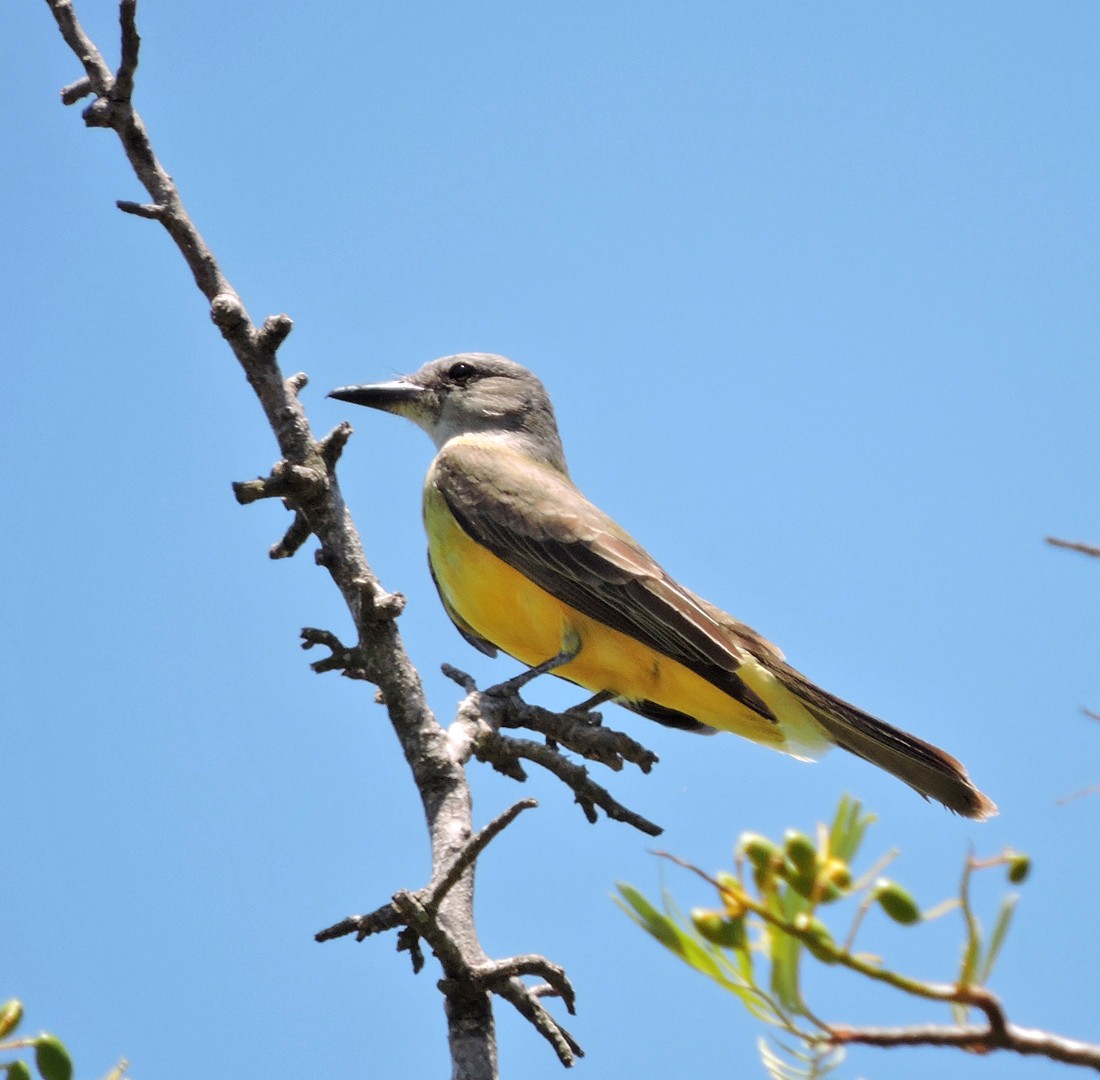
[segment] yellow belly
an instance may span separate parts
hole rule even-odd
[[[589,617],[557,599],[470,538],[452,516],[439,496],[429,490],[425,498],[425,522],[429,539],[429,559],[446,602],[475,633],[524,663],[533,666],[558,654],[565,644],[580,640],[580,654],[553,673],[594,692],[606,691],[630,701],[648,700],[686,714],[715,729],[728,730],[760,743],[789,750],[782,726],[757,715],[682,664]],[[767,673],[754,671],[751,679],[757,692],[773,690],[759,682]],[[764,694],[770,705],[774,694]]]

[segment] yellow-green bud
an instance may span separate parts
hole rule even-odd
[[[820,961],[827,964],[833,964],[837,962],[834,939],[828,929],[821,920],[803,912],[795,917],[793,926],[806,935],[800,939],[813,956]]]
[[[912,895],[896,882],[886,879],[879,879],[874,886],[873,894],[885,913],[896,922],[903,925],[911,925],[921,921],[921,912]]]
[[[720,896],[728,916],[733,917],[742,916],[745,912],[745,908],[741,900],[744,893],[744,889],[740,880],[729,872],[718,872],[715,877],[720,890]]]
[[[844,861],[831,856],[822,867],[818,868],[813,884],[812,899],[824,903],[835,902],[847,894],[852,882],[851,870]]]
[[[17,1028],[23,1017],[23,1005],[18,999],[12,999],[0,1006],[0,1038],[4,1038]]]
[[[786,863],[783,869],[784,876],[792,890],[801,896],[808,899],[813,897],[815,889],[816,875],[812,867],[805,870],[800,870]]]
[[[803,833],[793,829],[788,829],[784,836],[785,853],[787,858],[798,872],[804,873],[810,870],[815,866],[817,858],[817,849],[810,837]]]
[[[67,1050],[61,1041],[52,1035],[44,1034],[35,1039],[35,1056],[37,1069],[43,1080],[71,1080],[73,1071],[72,1061]]]
[[[753,833],[743,833],[740,838],[739,847],[755,870],[762,873],[779,858],[779,849],[771,840],[759,834]]]
[[[850,868],[846,862],[835,857],[830,857],[820,872],[821,879],[829,884],[834,885],[838,890],[847,891],[852,885],[852,876]]]
[[[1013,884],[1021,884],[1025,882],[1030,873],[1031,863],[1030,857],[1024,854],[1015,854],[1009,863],[1008,870],[1008,880]]]
[[[729,918],[719,912],[706,909],[694,908],[691,916],[694,927],[703,938],[719,947],[735,949],[743,947],[745,940],[744,916]]]

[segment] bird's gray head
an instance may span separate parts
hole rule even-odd
[[[330,392],[329,397],[405,416],[426,431],[440,450],[449,439],[466,434],[484,433],[498,435],[521,445],[524,452],[564,473],[567,469],[550,399],[538,377],[525,368],[501,356],[477,353],[464,353],[433,360],[414,373],[389,382],[345,387]]]

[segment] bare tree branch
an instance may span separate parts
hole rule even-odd
[[[442,671],[465,689],[467,696],[460,704],[449,734],[456,755],[463,761],[472,756],[493,766],[497,771],[521,782],[527,778],[520,760],[532,761],[546,769],[573,790],[576,800],[591,823],[598,821],[597,809],[602,809],[609,819],[624,822],[651,836],[660,835],[661,827],[622,805],[602,786],[591,779],[586,768],[569,760],[558,748],[559,743],[586,758],[618,771],[627,762],[635,764],[644,772],[648,772],[658,757],[623,733],[601,727],[598,714],[575,711],[559,715],[526,703],[519,697],[518,690],[531,672],[480,692],[471,676],[448,664]],[[545,743],[503,735],[500,728],[522,728],[545,734]]]
[[[1083,542],[1069,541],[1053,537],[1046,537],[1045,542],[1052,546],[1060,548],[1074,551],[1094,557],[1100,557],[1100,548]]]
[[[473,916],[471,797],[463,766],[452,755],[446,734],[429,709],[417,674],[406,656],[393,619],[402,604],[382,588],[363,554],[358,535],[332,469],[351,428],[343,425],[320,442],[314,438],[298,397],[305,376],[282,377],[275,353],[293,327],[286,315],[273,315],[257,328],[188,214],[169,175],[154,154],[146,129],[131,103],[140,45],[135,19],[135,0],[121,0],[121,64],[115,74],[81,27],[69,0],[46,0],[63,37],[84,68],[84,77],[61,92],[65,105],[95,94],[83,115],[86,125],[113,129],[151,202],[119,201],[120,210],[161,223],[173,240],[210,305],[211,318],[231,347],[257,397],[274,432],[283,458],[266,478],[234,487],[240,502],[279,497],[296,513],[288,533],[271,551],[276,558],[293,554],[312,532],[321,544],[318,560],[342,592],[360,637],[353,650],[340,649],[339,662],[377,685],[421,796],[431,838],[433,882],[447,886],[437,891],[431,934],[454,961],[445,964],[448,1020],[455,1078],[489,1080],[497,1075],[495,1031],[488,988],[482,973],[489,961],[478,942]],[[395,919],[387,909],[379,909],[371,926],[376,930]],[[312,638],[306,644],[330,642]]]
[[[445,970],[439,987],[450,1000],[475,992],[495,993],[514,1005],[551,1044],[563,1065],[570,1066],[583,1052],[572,1036],[545,1011],[539,999],[551,992],[562,999],[570,1013],[574,1012],[574,991],[563,969],[544,957],[532,954],[472,963],[439,917],[439,910],[450,890],[463,879],[486,846],[524,810],[538,805],[533,798],[519,801],[470,839],[451,866],[438,878],[415,894],[402,890],[387,904],[364,916],[351,916],[317,933],[316,940],[323,941],[354,934],[359,941],[374,934],[404,926],[398,938],[398,949],[411,953],[414,971],[419,971],[424,961],[418,940],[424,938]],[[538,975],[545,983],[530,988],[521,981],[521,976]]]
[[[311,665],[316,672],[333,671],[374,683],[396,733],[421,798],[431,840],[432,864],[430,883],[418,892],[401,891],[369,915],[350,917],[316,935],[319,941],[354,934],[358,939],[398,927],[398,949],[410,952],[415,970],[423,966],[422,938],[440,960],[455,1080],[492,1080],[498,1075],[491,994],[507,999],[550,1042],[562,1063],[569,1066],[583,1051],[545,1009],[540,999],[554,995],[573,1011],[573,991],[561,968],[538,955],[490,960],[479,943],[473,916],[473,867],[486,845],[534,800],[522,800],[475,836],[472,826],[472,800],[464,765],[475,756],[522,779],[522,760],[535,761],[567,783],[591,821],[597,808],[654,836],[659,827],[625,808],[562,753],[560,747],[618,771],[628,761],[648,773],[657,756],[623,734],[602,728],[597,714],[577,710],[560,716],[528,705],[517,696],[522,684],[568,657],[559,658],[481,694],[468,678],[467,695],[449,732],[440,725],[427,704],[418,674],[406,655],[395,624],[405,597],[385,590],[367,562],[358,533],[340,491],[334,467],[353,429],[345,422],[316,440],[298,396],[308,382],[304,373],[283,377],[275,356],[294,325],[286,314],[270,315],[257,327],[190,217],[171,178],[154,153],[146,128],[131,102],[141,43],[136,24],[136,0],[120,0],[121,62],[114,72],[80,25],[70,0],[46,0],[64,39],[83,67],[84,75],[61,91],[66,106],[94,96],[82,114],[87,127],[113,129],[149,201],[118,200],[121,212],[161,224],[180,251],[209,307],[210,317],[232,349],[274,432],[281,457],[266,476],[232,485],[241,505],[277,498],[294,514],[291,524],[268,552],[272,558],[292,557],[312,535],[320,542],[315,558],[341,590],[359,639],[347,647],[331,631],[303,629],[303,647],[325,646],[331,654]],[[544,735],[544,743],[502,735],[500,729],[524,727]],[[520,978],[532,974],[543,981],[530,987]]]
[[[857,1044],[883,1047],[906,1046],[948,1046],[978,1053],[1006,1050],[1023,1055],[1037,1055],[1068,1064],[1100,1069],[1100,1047],[1037,1029],[1024,1028],[1004,1021],[999,1029],[980,1025],[955,1026],[937,1025],[920,1025],[891,1028],[830,1026],[830,1042],[839,1045]]]
[[[480,692],[471,676],[449,664],[443,664],[442,672],[465,689],[468,697],[460,704],[457,715],[462,724],[453,725],[451,735],[457,753],[471,755],[481,725],[487,725],[494,730],[522,728],[543,734],[551,746],[560,744],[586,758],[619,772],[626,763],[635,764],[646,774],[658,760],[655,754],[625,734],[602,726],[600,714],[575,710],[564,713],[555,713],[522,701],[510,680]]]

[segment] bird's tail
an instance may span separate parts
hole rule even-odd
[[[910,734],[881,721],[821,689],[786,664],[770,665],[775,675],[800,701],[835,744],[889,772],[924,796],[938,801],[952,811],[968,818],[982,820],[997,814],[997,806],[974,785],[960,762],[942,750]]]

